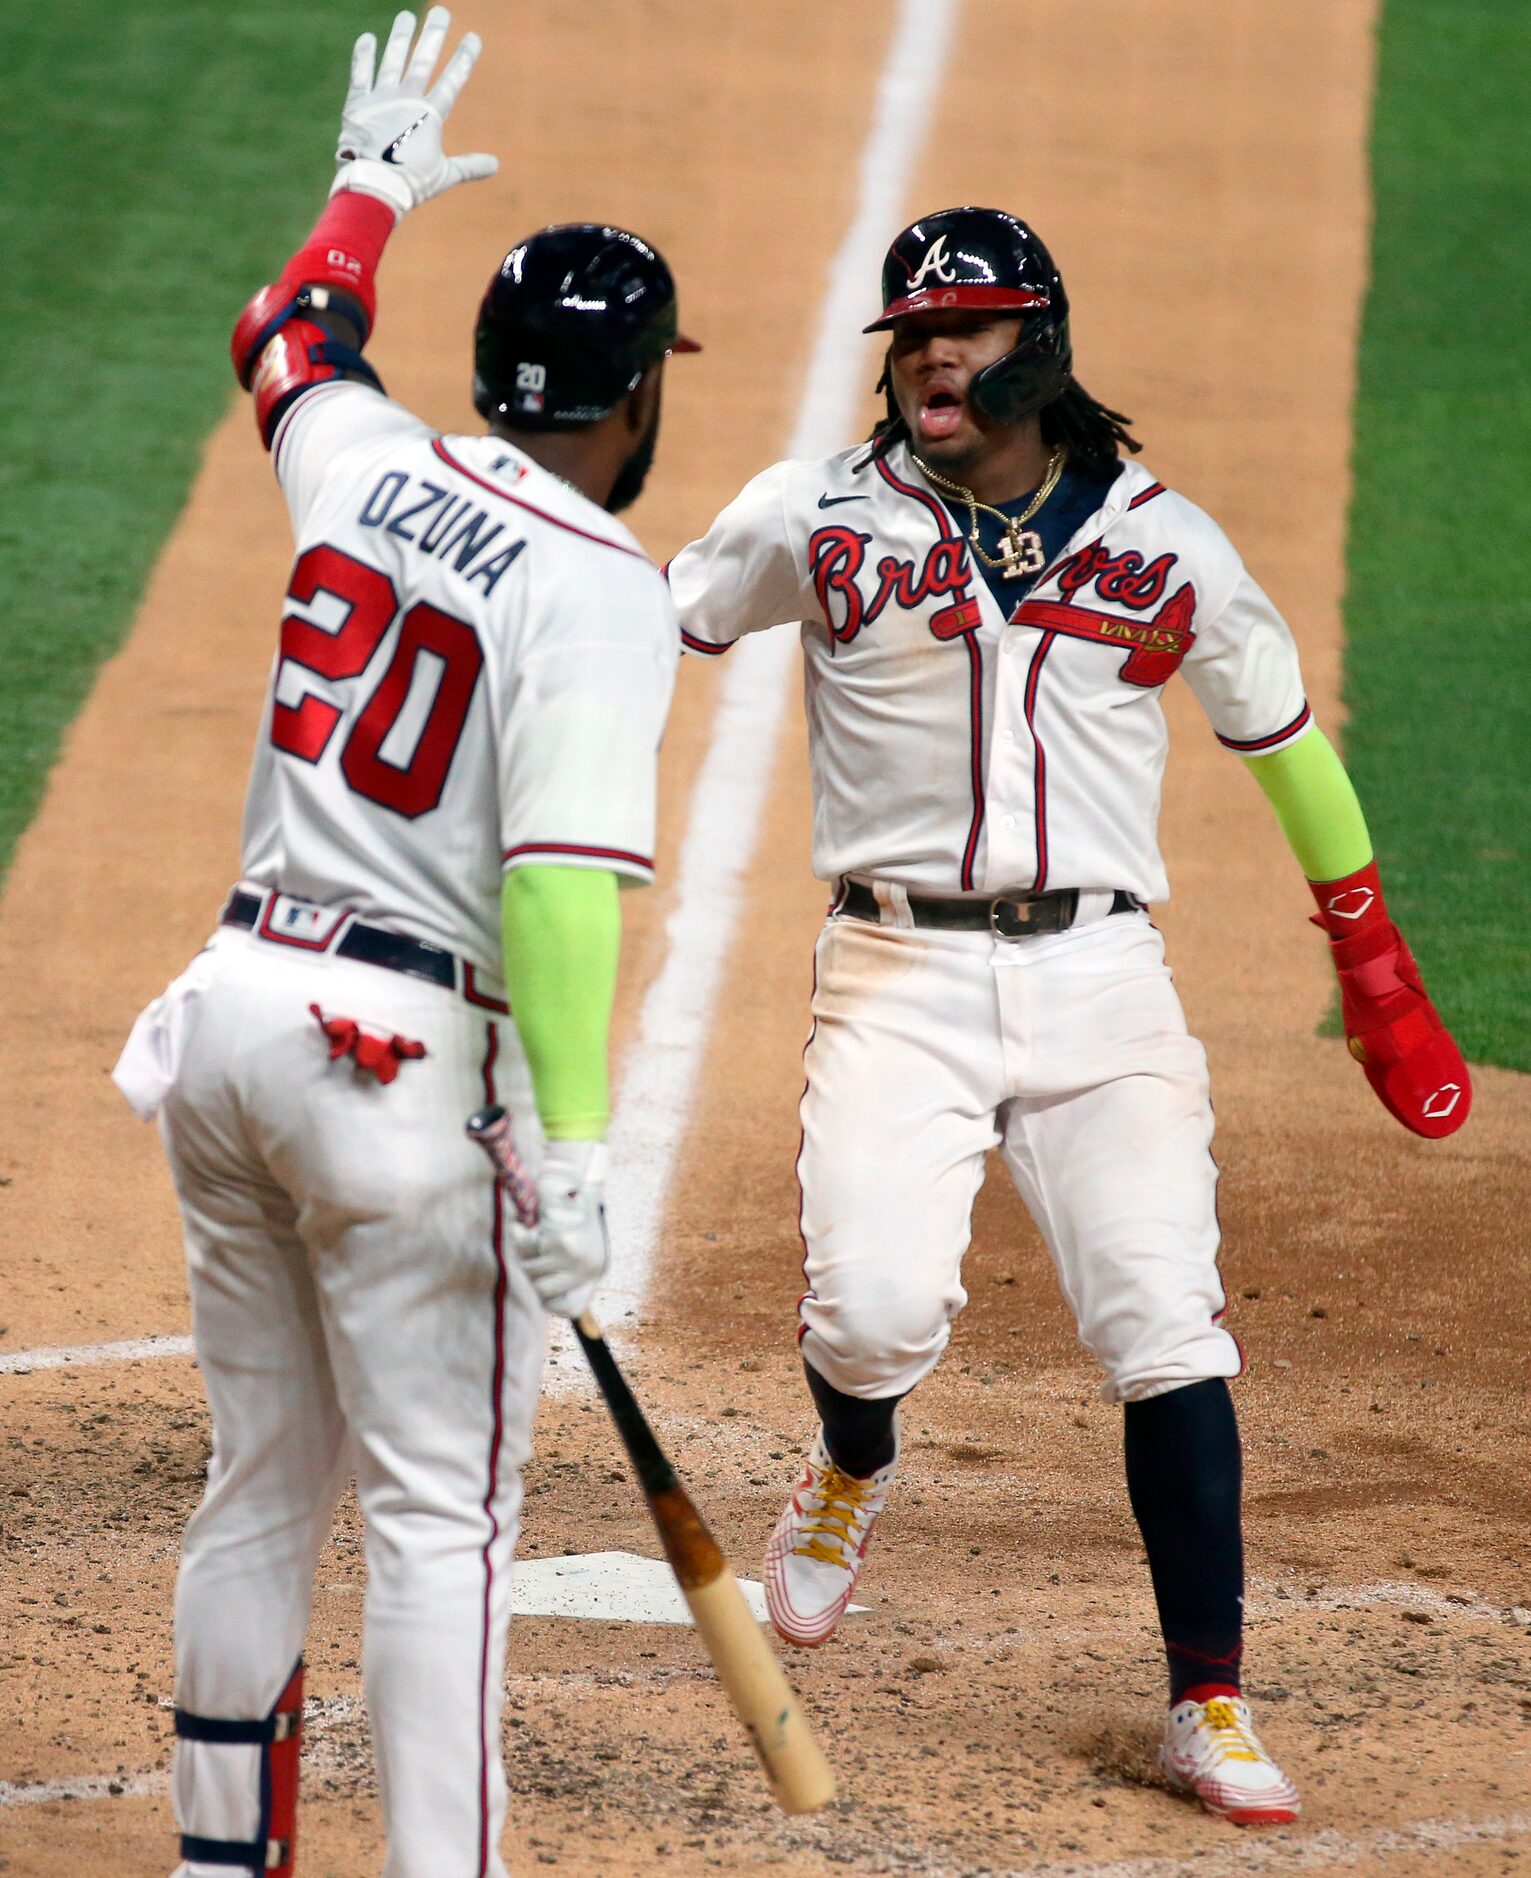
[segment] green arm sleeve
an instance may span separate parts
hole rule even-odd
[[[1356,793],[1340,758],[1323,733],[1315,728],[1293,745],[1277,753],[1244,759],[1272,806],[1289,845],[1309,881],[1329,881],[1342,878],[1365,866],[1372,858],[1372,844]]]
[[[551,1138],[594,1139],[604,1134],[608,1118],[608,1037],[620,946],[621,922],[617,876],[610,871],[547,865],[527,865],[508,873],[502,887],[502,930],[509,998],[516,1027],[527,1056],[539,1113],[546,1133]]]

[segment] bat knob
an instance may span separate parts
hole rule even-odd
[[[475,1139],[487,1134],[506,1118],[506,1110],[500,1104],[491,1104],[478,1109],[468,1119],[465,1125],[465,1130],[468,1136]]]

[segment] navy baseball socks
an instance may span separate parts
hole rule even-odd
[[[1241,1454],[1233,1405],[1225,1381],[1212,1378],[1125,1407],[1124,1442],[1129,1495],[1147,1551],[1168,1663],[1171,1703],[1158,1756],[1168,1786],[1195,1798],[1208,1813],[1241,1827],[1292,1823],[1302,1811],[1298,1790],[1262,1745],[1240,1693],[1243,1569],[1240,1516]],[[815,1647],[832,1636],[851,1599],[872,1533],[897,1469],[897,1398],[866,1400],[846,1396],[805,1362],[807,1381],[822,1421],[799,1481],[768,1542],[764,1573],[767,1608],[778,1634],[801,1647]]]
[[[1241,1453],[1233,1404],[1225,1380],[1210,1378],[1125,1407],[1124,1444],[1129,1494],[1147,1552],[1168,1662],[1171,1704],[1159,1752],[1160,1766],[1170,1787],[1195,1797],[1206,1811],[1237,1826],[1291,1824],[1302,1812],[1299,1791],[1263,1747],[1240,1693],[1243,1599],[1243,1566],[1240,1513]]]
[[[892,1464],[896,1451],[895,1417],[902,1395],[867,1400],[850,1396],[836,1389],[804,1358],[804,1373],[822,1422],[825,1446],[837,1466],[850,1476],[866,1479]]]
[[[1241,1455],[1234,1409],[1226,1381],[1211,1378],[1124,1407],[1124,1447],[1129,1498],[1144,1541],[1165,1644],[1172,1704],[1239,1696],[1243,1606],[1243,1564],[1240,1511]]]
[[[1124,1408],[1124,1443],[1129,1496],[1144,1539],[1165,1642],[1172,1705],[1239,1695],[1243,1604],[1243,1564],[1240,1522],[1241,1456],[1232,1398],[1222,1378],[1187,1385]],[[892,1465],[896,1452],[896,1412],[901,1396],[866,1400],[841,1392],[805,1360],[805,1375],[823,1426],[823,1445],[836,1468],[856,1480],[868,1480]]]

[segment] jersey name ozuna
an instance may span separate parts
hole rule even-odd
[[[607,868],[632,881],[651,878],[655,820],[655,753],[668,709],[679,641],[665,584],[626,527],[497,437],[443,437],[367,386],[322,386],[295,402],[274,438],[275,467],[292,515],[297,551],[246,804],[241,865],[245,882],[336,907],[459,953],[493,981],[501,976],[498,891],[504,869],[534,862]]]

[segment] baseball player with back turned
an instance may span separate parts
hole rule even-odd
[[[345,1475],[354,1468],[367,1539],[363,1674],[387,1837],[387,1878],[496,1878],[506,1793],[500,1750],[501,1686],[520,1489],[544,1353],[544,1310],[580,1312],[607,1262],[603,1196],[607,1034],[619,943],[618,885],[651,877],[657,752],[679,651],[664,582],[614,513],[636,497],[655,448],[665,357],[679,348],[674,287],[661,257],[631,233],[584,223],[544,230],[513,248],[487,290],[477,322],[474,397],[489,434],[444,437],[388,399],[364,356],[382,247],[402,214],[458,182],[492,173],[494,158],[443,156],[442,127],[479,51],[469,35],[431,85],[450,17],[432,8],[415,43],[413,15],[399,14],[379,61],[371,34],[356,43],[332,199],[305,246],[239,318],[232,351],[290,510],[297,547],[248,795],[241,879],[206,950],[135,1026],[116,1076],[141,1115],[157,1113],[183,1216],[196,1347],[213,1415],[207,1492],[186,1530],[176,1596],[175,1810],[183,1833],[178,1878],[294,1871],[305,1632],[315,1567]],[[468,1113],[496,1099],[513,1108],[539,1186],[541,1226],[525,1231],[505,1216],[486,1159],[463,1133]]]
[[[960,208],[925,217],[896,237],[883,266],[886,414],[869,443],[820,462],[783,462],[758,476],[668,571],[688,649],[718,655],[744,633],[801,621],[814,800],[814,867],[834,893],[818,945],[799,1165],[806,1267],[799,1342],[822,1427],[768,1546],[764,1577],[773,1624],[793,1644],[822,1645],[845,1611],[898,1465],[897,1404],[937,1362],[965,1300],[960,1271],[987,1151],[997,1146],[1049,1249],[1081,1338],[1105,1371],[1104,1398],[1123,1404],[1128,1491],[1146,1548],[1168,1658],[1170,1707],[1160,1756],[1167,1777],[1221,1817],[1247,1824],[1292,1820],[1299,1794],[1260,1744],[1239,1689],[1243,1579],[1239,1444],[1229,1388],[1242,1354],[1223,1326],[1206,1058],[1186,1026],[1146,903],[1167,897],[1155,826],[1167,740],[1159,693],[1177,670],[1268,796],[1313,891],[1338,970],[1349,1046],[1385,1107],[1417,1134],[1443,1136],[1467,1117],[1469,1077],[1387,912],[1362,813],[1337,755],[1312,720],[1290,631],[1213,521],[1132,461],[1128,421],[1091,398],[1073,376],[1065,289],[1045,248],[1025,224],[997,210]]]

